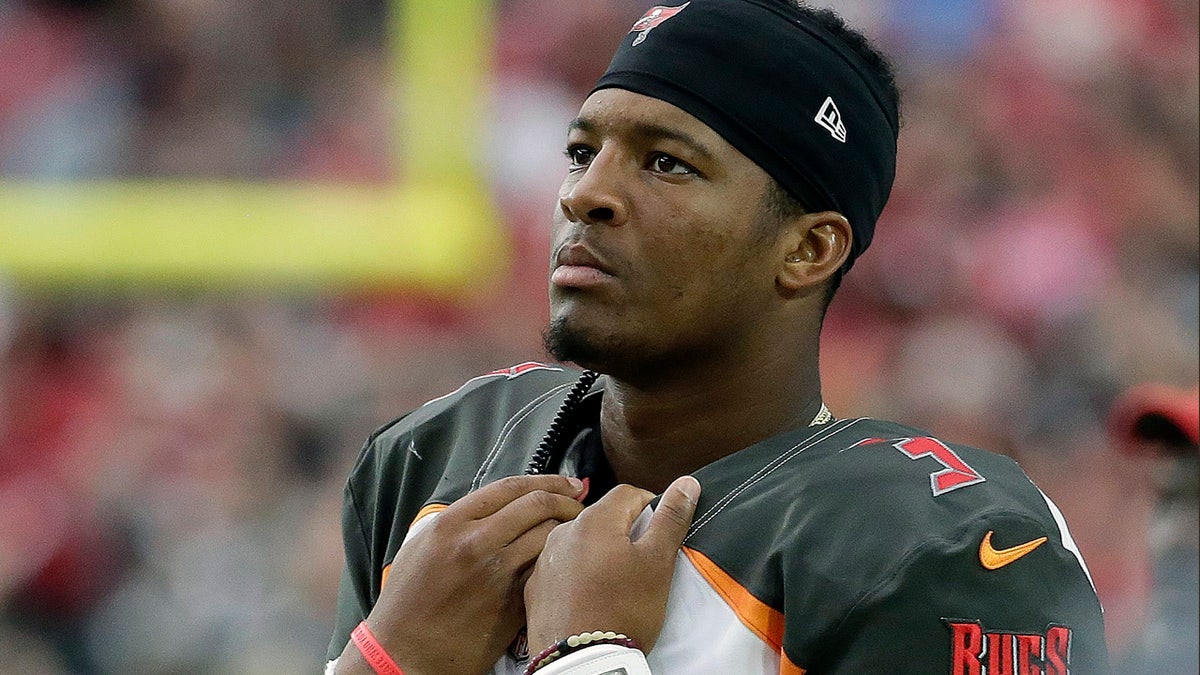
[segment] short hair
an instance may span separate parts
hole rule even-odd
[[[868,67],[871,75],[877,79],[899,114],[901,110],[901,96],[896,82],[895,69],[891,62],[864,34],[848,25],[843,18],[831,9],[810,7],[801,0],[788,0],[793,4],[805,15],[837,38],[863,60]]]

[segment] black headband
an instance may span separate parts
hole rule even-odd
[[[856,53],[785,0],[692,0],[673,7],[654,7],[636,23],[618,48],[607,70],[593,89],[620,88],[669,102],[705,123],[770,175],[809,211],[835,210],[848,218],[853,234],[852,251],[843,268],[845,272],[870,243],[877,219],[887,200],[893,182],[899,121],[896,101]]]

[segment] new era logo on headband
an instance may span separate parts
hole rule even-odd
[[[676,7],[656,6],[647,11],[645,15],[634,24],[629,32],[639,32],[631,46],[636,46],[645,40],[651,30],[689,6],[690,1],[680,6]]]
[[[839,110],[831,97],[827,97],[814,119],[818,124],[830,132],[835,139],[843,143],[846,143],[846,129],[841,117]]]

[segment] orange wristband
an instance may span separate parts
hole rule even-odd
[[[365,659],[377,675],[404,675],[403,670],[396,664],[372,634],[364,619],[351,633],[351,639]]]

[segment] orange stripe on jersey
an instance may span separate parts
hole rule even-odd
[[[448,504],[431,503],[421,508],[409,527],[410,530],[417,522],[426,517],[435,513],[439,513],[447,508]],[[391,563],[389,563],[382,568],[381,574],[380,589],[385,585],[391,569]]]
[[[781,657],[779,675],[805,675],[806,671],[805,669],[799,667],[793,663],[785,652],[781,650],[780,653]]]
[[[447,508],[448,504],[432,503],[421,508],[413,520],[409,527],[410,530],[417,522],[426,517],[435,513],[439,513]]]
[[[742,623],[761,639],[782,655],[780,672],[789,675],[801,674],[804,672],[789,663],[782,651],[782,642],[784,629],[784,616],[781,612],[769,606],[758,599],[706,556],[695,549],[684,547],[683,551],[695,567],[714,589],[732,609]]]

